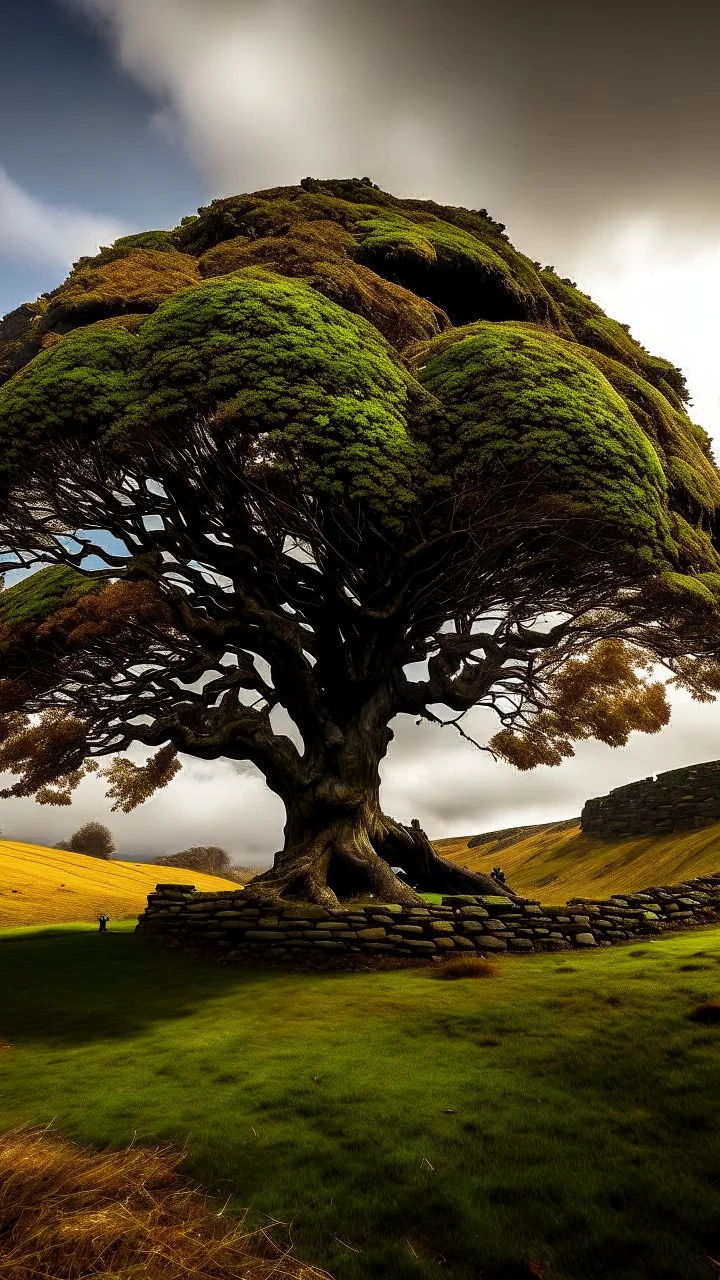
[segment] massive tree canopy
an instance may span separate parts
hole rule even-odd
[[[632,730],[655,732],[669,719],[664,683],[674,681],[707,700],[720,688],[718,657],[720,480],[705,432],[690,420],[685,379],[671,363],[651,355],[572,283],[520,254],[487,213],[392,197],[367,180],[305,180],[299,185],[215,201],[175,229],[127,237],[76,264],[63,285],[0,322],[0,539],[3,567],[37,570],[0,594],[0,768],[18,777],[3,793],[61,805],[102,759],[114,807],[130,810],[175,776],[178,754],[251,761],[286,805],[285,842],[272,869],[247,890],[256,897],[296,896],[327,904],[360,891],[407,903],[418,899],[390,870],[398,864],[422,887],[461,890],[498,887],[437,857],[422,832],[382,813],[378,774],[398,714],[465,727],[467,712],[481,706],[496,715],[496,732],[480,747],[520,768],[560,763],[584,737],[622,746]],[[144,766],[126,756],[135,743],[153,750]]]

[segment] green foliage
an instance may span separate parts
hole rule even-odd
[[[541,273],[543,284],[554,299],[576,339],[582,343],[626,365],[640,374],[667,397],[676,408],[681,408],[688,398],[685,379],[681,372],[668,361],[652,356],[630,336],[628,327],[606,316],[599,306],[569,282],[547,269]]]
[[[383,278],[349,256],[355,245],[354,236],[336,221],[300,219],[292,222],[285,234],[271,234],[253,237],[244,234],[222,242],[202,255],[199,265],[204,277],[216,277],[250,266],[261,266],[283,275],[306,279],[316,290],[348,310],[367,318],[392,345],[401,350],[414,341],[431,337],[447,324],[447,318],[427,299]]]
[[[480,322],[430,341],[416,357],[419,379],[444,405],[453,429],[450,454],[461,472],[507,471],[518,468],[529,476],[539,474],[542,489],[578,500],[650,548],[666,544],[669,531],[665,511],[666,481],[657,455],[621,397],[576,346],[534,325]]]
[[[427,214],[416,214],[413,220],[395,211],[386,211],[358,222],[355,229],[358,242],[355,256],[380,274],[395,280],[414,292],[425,294],[446,310],[454,323],[459,324],[485,316],[495,319],[519,317],[534,318],[538,310],[535,299],[516,279],[511,268],[496,251],[476,236]]]
[[[168,300],[137,334],[136,378],[133,405],[121,429],[123,435],[146,432],[149,423],[180,429],[190,413],[218,413],[224,433],[243,432],[263,440],[277,467],[294,472],[301,484],[318,493],[364,498],[379,510],[414,500],[413,475],[422,454],[408,433],[406,415],[414,390],[412,379],[373,326],[326,299],[303,282],[286,279],[252,267]]]
[[[65,436],[68,440],[97,439],[103,431],[126,413],[132,394],[131,379],[138,338],[123,327],[90,326],[72,334],[64,341],[44,351],[0,389],[0,484],[9,484],[30,465],[36,450],[42,450],[48,440]]]
[[[263,440],[277,467],[295,473],[300,483],[318,493],[363,498],[393,519],[396,510],[417,498],[413,480],[424,451],[409,435],[405,413],[421,392],[374,326],[323,297],[307,285],[253,268],[211,281],[167,300],[136,334],[122,327],[88,326],[39,356],[0,391],[0,445],[6,477],[28,464],[34,448],[42,448],[47,435],[61,433],[132,448],[153,426],[180,430],[190,414],[217,413],[225,433],[242,432]]]
[[[19,628],[29,624],[38,624],[58,611],[74,603],[84,595],[97,588],[95,582],[69,568],[52,566],[34,573],[14,585],[0,592],[0,626],[3,630]]]

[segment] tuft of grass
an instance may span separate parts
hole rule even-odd
[[[442,979],[450,980],[454,979],[496,977],[501,970],[497,964],[481,957],[473,956],[468,956],[450,960],[433,971],[433,976]]]
[[[327,1280],[327,1273],[301,1263],[274,1243],[266,1232],[246,1232],[241,1219],[230,1220],[178,1171],[184,1154],[168,1148],[129,1145],[123,1150],[91,1152],[44,1128],[21,1127],[0,1137],[0,1247],[3,1280],[32,1280],[50,1275],[55,1280],[76,1280],[99,1273],[121,1277],[142,1276],[144,1280],[188,1280],[202,1275],[203,1280],[225,1280],[232,1275],[248,1280]]]

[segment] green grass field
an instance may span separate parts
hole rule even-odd
[[[711,1270],[697,1255],[720,1255],[720,1027],[703,1027],[687,1018],[697,1003],[720,996],[720,929],[704,929],[599,951],[505,958],[495,978],[437,982],[432,968],[310,975],[206,966],[177,952],[158,952],[133,935],[131,921],[102,936],[89,925],[13,929],[0,933],[0,1128],[52,1120],[59,1131],[99,1149],[131,1140],[187,1144],[188,1172],[235,1210],[249,1208],[254,1221],[290,1223],[296,1252],[343,1280],[511,1280],[529,1275],[528,1262],[544,1263],[546,1280],[699,1280]]]

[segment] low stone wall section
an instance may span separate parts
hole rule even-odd
[[[615,789],[604,796],[587,800],[581,813],[581,829],[587,834],[614,839],[642,835],[653,835],[702,827],[720,821],[720,760],[668,771]]]
[[[299,904],[272,910],[248,903],[241,890],[215,893],[196,892],[190,884],[158,884],[136,929],[161,945],[229,959],[258,958],[299,959],[308,953],[336,956],[383,955],[414,958],[471,953],[523,953],[570,948],[588,948],[720,921],[720,872],[671,886],[656,886],[632,894],[616,895],[604,900],[577,897],[562,905],[541,905],[539,901],[498,896],[445,896],[440,905],[410,908],[380,904],[327,909]]]

